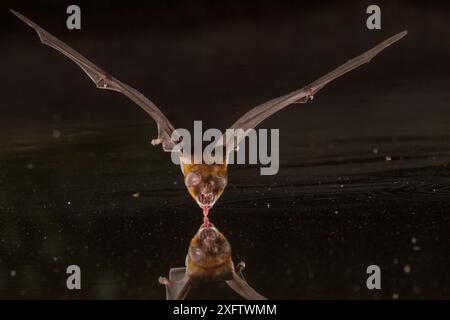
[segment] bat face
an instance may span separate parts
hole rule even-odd
[[[222,194],[227,184],[227,164],[214,164],[210,165],[204,164],[182,164],[185,177],[185,184],[190,194],[202,209],[207,209],[211,208]]]
[[[224,235],[220,232],[211,224],[207,227],[202,226],[191,241],[188,253],[187,262],[188,276],[194,280],[202,281],[221,280],[231,279],[233,272],[233,265],[231,257],[231,247]]]

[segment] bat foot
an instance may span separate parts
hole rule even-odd
[[[158,145],[162,143],[162,139],[152,139],[151,142],[152,145]]]
[[[171,281],[165,277],[160,277],[159,276],[158,281],[161,285],[167,285],[171,284]]]
[[[315,99],[314,98],[314,92],[311,86],[307,86],[306,88],[308,92],[306,96],[306,101],[311,100]]]
[[[245,262],[242,261],[238,263],[235,268],[235,271],[238,273],[242,272],[245,268],[246,266]]]

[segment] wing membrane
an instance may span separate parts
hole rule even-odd
[[[123,83],[111,76],[86,58],[76,51],[21,14],[11,9],[11,12],[26,23],[36,31],[42,43],[49,46],[63,54],[77,64],[89,77],[99,89],[103,89],[116,91],[122,93],[142,108],[146,112],[157,122],[158,130],[158,135],[157,139],[152,140],[152,144],[161,144],[164,151],[173,151],[177,141],[172,141],[171,136],[175,129],[158,107],[151,101],[135,89]]]
[[[392,44],[404,37],[408,31],[403,31],[387,39],[371,49],[352,59],[303,88],[272,100],[257,106],[252,109],[245,114],[230,127],[232,129],[242,129],[245,134],[251,129],[255,127],[265,119],[289,105],[295,103],[305,103],[309,100],[321,89],[329,83],[339,77],[366,63],[370,62],[376,55]],[[225,145],[229,146],[228,151],[234,150],[240,141],[232,140],[236,138],[234,137],[225,137],[229,141],[224,141]]]

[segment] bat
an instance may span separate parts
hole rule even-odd
[[[194,284],[201,282],[220,281],[224,281],[239,295],[248,300],[266,300],[266,298],[253,289],[247,282],[244,277],[242,272],[245,267],[245,263],[241,262],[235,266],[231,257],[231,247],[228,241],[222,233],[211,223],[207,220],[199,229],[195,236],[191,240],[185,262],[186,267],[174,268],[170,269],[169,274],[169,278],[161,277],[158,279],[159,283],[165,285],[166,289],[166,300],[184,300]]]
[[[231,150],[235,150],[245,135],[236,138],[225,135],[218,141],[217,146],[226,147],[227,152],[225,159],[222,163],[205,164],[207,163],[196,164],[185,159],[191,159],[192,155],[187,155],[175,147],[183,143],[175,128],[156,105],[135,89],[119,81],[104,71],[70,47],[21,14],[11,9],[12,13],[25,22],[36,31],[42,43],[55,49],[76,63],[89,77],[96,85],[100,89],[112,90],[122,93],[138,105],[156,121],[158,130],[157,138],[152,140],[152,145],[161,145],[164,151],[171,152],[178,152],[180,156],[180,165],[184,177],[184,181],[189,193],[203,210],[204,219],[207,220],[209,211],[222,194],[228,183],[228,164],[227,160]],[[328,73],[303,88],[264,103],[253,108],[236,121],[230,128],[242,130],[246,134],[267,118],[291,104],[304,104],[312,99],[316,93],[329,83],[356,68],[371,61],[379,53],[405,36],[408,31],[402,31]]]

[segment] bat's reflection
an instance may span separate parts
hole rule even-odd
[[[222,233],[212,223],[203,223],[191,241],[186,259],[185,267],[173,268],[169,270],[169,278],[160,277],[158,281],[166,286],[166,300],[181,300],[185,299],[192,285],[199,282],[218,281],[225,281],[234,291],[247,300],[266,300],[266,298],[253,289],[247,282],[244,277],[242,271],[245,267],[245,262],[240,262],[235,266],[232,260],[231,253],[231,247],[228,241]]]

